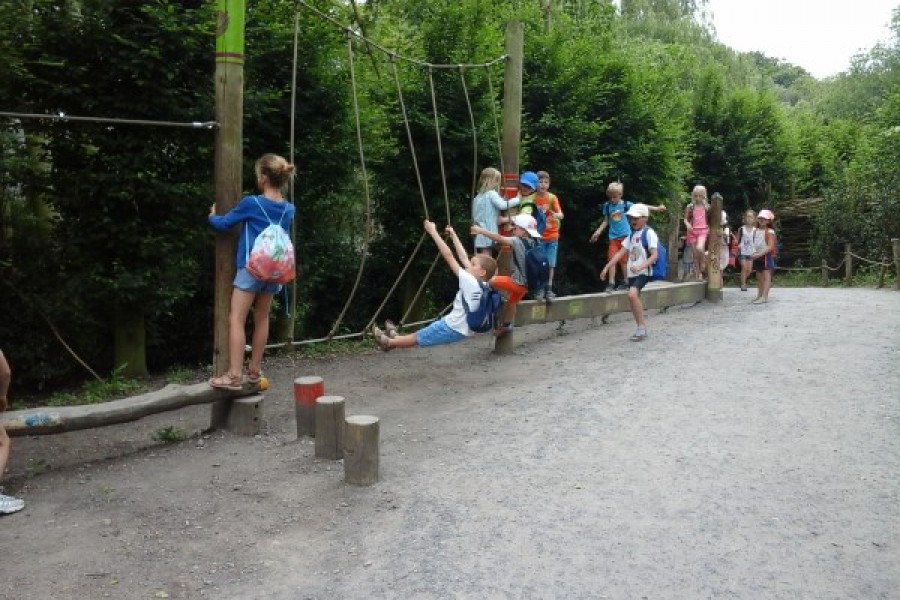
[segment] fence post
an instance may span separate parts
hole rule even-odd
[[[887,267],[890,263],[887,263],[887,257],[883,256],[880,264],[878,281],[875,289],[880,289],[884,287],[884,281]]]
[[[895,271],[895,276],[894,289],[900,291],[900,238],[892,238],[892,244],[893,256]]]
[[[852,283],[852,263],[851,244],[847,243],[845,246],[845,285],[850,286]]]
[[[822,281],[824,286],[828,286],[829,282],[829,271],[826,259],[821,259],[821,269]]]

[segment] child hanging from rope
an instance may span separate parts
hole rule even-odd
[[[242,374],[245,342],[245,321],[252,305],[254,322],[250,361],[248,367],[248,383],[257,384],[261,378],[261,362],[269,330],[269,312],[274,294],[281,291],[282,285],[257,279],[246,269],[251,246],[258,235],[272,223],[278,223],[289,233],[295,213],[295,206],[284,199],[282,191],[293,176],[295,167],[280,156],[273,154],[266,154],[256,161],[255,170],[257,185],[262,192],[261,196],[245,196],[236,207],[223,216],[215,215],[215,204],[210,209],[209,222],[217,231],[224,232],[238,224],[242,224],[236,259],[237,274],[234,278],[229,317],[229,334],[228,347],[229,367],[226,373],[208,380],[212,387],[233,390],[242,390]]]
[[[384,331],[376,326],[371,330],[377,346],[386,352],[394,348],[406,348],[442,345],[461,341],[474,334],[468,326],[467,312],[477,310],[483,290],[482,284],[495,275],[497,267],[496,261],[487,254],[479,253],[469,258],[464,247],[452,227],[448,225],[445,230],[451,239],[457,256],[438,233],[436,226],[433,222],[426,220],[423,228],[433,239],[441,255],[450,269],[458,279],[459,289],[454,300],[451,312],[428,326],[414,333],[405,335],[397,335],[396,327],[391,321],[386,321]]]

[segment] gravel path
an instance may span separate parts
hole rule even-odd
[[[15,440],[6,489],[28,501],[24,512],[0,518],[0,598],[27,600],[62,598],[366,599],[371,598],[810,598],[898,598],[900,578],[900,294],[887,290],[776,289],[768,306],[750,306],[752,294],[726,288],[724,303],[650,312],[650,338],[640,345],[626,341],[634,327],[629,315],[614,315],[607,326],[577,320],[560,332],[552,325],[519,329],[515,356],[494,357],[484,336],[450,347],[287,364],[268,372],[274,387],[267,396],[265,433],[250,439],[219,432],[164,447],[151,441],[151,433],[171,424],[195,432],[208,425],[209,407],[193,407],[117,427]],[[311,440],[295,441],[291,380],[307,373],[325,376],[327,393],[346,396],[349,414],[373,414],[381,418],[381,482],[362,489],[343,485],[341,464],[314,459]]]

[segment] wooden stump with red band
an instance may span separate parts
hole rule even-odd
[[[304,376],[294,379],[295,414],[298,438],[304,435],[315,436],[315,418],[316,400],[325,394],[324,378],[317,376]]]

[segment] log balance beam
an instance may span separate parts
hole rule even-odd
[[[169,411],[192,405],[234,399],[253,395],[259,392],[259,386],[246,384],[241,391],[214,389],[206,382],[190,385],[171,384],[159,390],[138,396],[97,404],[59,407],[43,407],[0,413],[0,423],[10,436],[45,435],[112,425],[137,420],[146,416]]]
[[[523,301],[518,304],[514,325],[520,326],[586,318],[604,317],[617,313],[631,313],[626,291],[600,293],[559,297],[550,304],[540,301]],[[660,281],[650,283],[641,290],[641,299],[645,309],[663,309],[673,306],[691,304],[704,300],[706,296],[706,282],[672,283]]]
[[[518,304],[514,324],[520,326],[578,319],[600,317],[604,322],[609,315],[617,313],[631,313],[626,291],[611,292],[560,297],[549,304],[542,301],[523,301]],[[707,287],[705,282],[672,283],[661,281],[649,283],[642,291],[641,298],[645,309],[665,309],[671,306],[693,304],[701,301],[706,297]],[[513,346],[512,332],[496,339],[495,353],[509,353]]]

